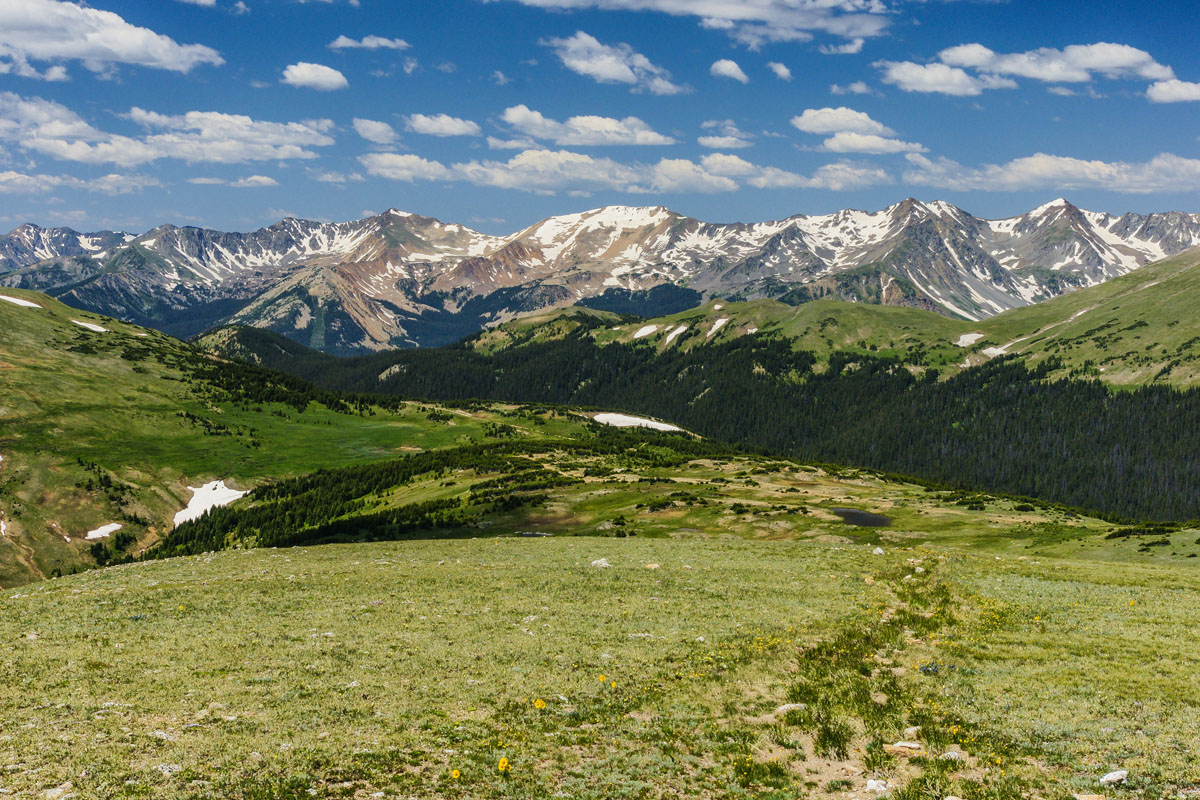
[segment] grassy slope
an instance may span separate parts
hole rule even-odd
[[[1131,785],[1104,791],[1110,797],[1166,797],[1196,785],[1200,644],[1179,635],[1200,599],[1195,561],[1158,553],[1116,568],[1130,546],[1098,539],[1094,522],[1069,520],[1070,533],[1020,532],[1001,503],[980,514],[944,508],[910,488],[851,478],[836,497],[880,502],[879,492],[907,495],[912,507],[893,529],[861,531],[827,520],[798,537],[776,531],[770,542],[725,536],[455,540],[231,552],[102,570],[5,592],[0,620],[3,787],[25,797],[69,783],[79,798],[528,797],[788,797],[863,795],[866,779],[887,780],[902,800],[924,797],[1060,798],[1097,791],[1096,778],[1114,768],[1129,769]],[[879,747],[914,738],[933,756],[952,749],[966,754],[957,762],[890,756]],[[805,703],[790,714],[774,711],[788,701]]]
[[[387,458],[412,450],[443,447],[483,438],[484,425],[505,419],[502,411],[456,412],[450,422],[431,422],[420,405],[408,405],[396,413],[378,410],[371,417],[336,413],[314,405],[302,413],[287,405],[243,406],[210,400],[181,380],[183,373],[174,363],[186,355],[186,345],[165,335],[75,310],[32,292],[5,290],[5,294],[41,304],[39,310],[0,301],[0,454],[0,507],[9,531],[0,545],[0,585],[11,585],[91,562],[82,534],[108,523],[124,521],[143,545],[168,528],[174,515],[191,497],[186,487],[222,478],[243,489],[265,478]],[[103,475],[127,488],[127,501],[120,507],[100,490],[76,486]],[[566,434],[579,426],[553,418],[533,434]],[[178,416],[181,412],[220,427],[230,435],[205,435],[202,423]],[[126,347],[148,348],[153,355],[133,361],[120,357]],[[72,319],[99,324],[111,332],[95,333],[72,323]],[[150,523],[141,526],[122,520],[125,511]],[[79,459],[97,466],[91,472],[78,464]]]
[[[1174,384],[1193,385],[1200,381],[1200,324],[1194,312],[1196,287],[1200,282],[1200,248],[1156,263],[1100,285],[1035,305],[1013,310],[978,324],[973,330],[988,334],[974,349],[1008,345],[1007,350],[1036,362],[1052,355],[1062,359],[1068,368],[1081,369],[1090,360],[1101,378],[1115,384],[1142,384],[1153,380],[1167,365],[1173,365],[1165,379]]]

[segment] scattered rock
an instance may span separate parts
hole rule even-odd
[[[866,784],[866,791],[878,794],[882,794],[889,791],[889,787],[886,780],[869,779]]]
[[[875,555],[884,555],[885,551],[881,547],[877,547],[871,552]]]
[[[169,764],[165,763],[154,766],[154,769],[165,776],[170,776],[178,773],[182,771],[182,766],[178,764]]]
[[[921,730],[920,726],[912,726],[905,729],[902,733],[903,738],[906,740],[915,740],[919,735]]]
[[[66,800],[66,798],[74,796],[70,794],[74,784],[68,781],[56,787],[46,790],[42,793],[42,797],[46,800]]]
[[[963,799],[953,795],[949,795],[942,799],[945,800],[961,800]]]
[[[1124,783],[1128,776],[1127,770],[1118,770],[1109,773],[1100,778],[1100,785],[1110,785]]]
[[[1073,794],[1074,800],[1106,800],[1105,795],[1093,794]]]
[[[883,749],[887,754],[902,756],[910,756],[919,754],[922,749],[920,743],[908,741],[902,741],[889,745],[884,745]]]
[[[655,570],[660,568],[660,565],[656,563],[646,564],[645,568],[651,570]]]
[[[941,754],[940,758],[944,760],[949,760],[958,761],[963,759],[964,755],[962,752],[954,750],[949,750]]]
[[[601,558],[591,562],[590,566],[596,568],[607,568],[612,566],[607,560],[606,558]]]
[[[782,705],[775,710],[774,714],[776,717],[780,717],[792,711],[801,711],[806,709],[807,705],[803,703],[791,703]]]

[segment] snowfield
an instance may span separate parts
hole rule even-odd
[[[595,416],[595,421],[606,425],[618,427],[640,427],[669,432],[680,432],[683,430],[676,426],[654,420],[616,413],[603,413]]]
[[[96,324],[80,321],[71,318],[71,322],[88,330],[99,333],[110,332],[108,329]]]
[[[986,334],[980,333],[970,333],[961,335],[955,342],[955,345],[959,347],[969,347],[973,345],[981,339],[985,337]]]
[[[0,295],[0,299],[19,306],[30,308],[43,308],[41,305],[19,298],[4,295]]]
[[[673,341],[676,338],[686,331],[688,327],[687,325],[680,325],[667,336],[665,344],[669,346]]]
[[[85,539],[90,540],[94,540],[108,537],[113,533],[121,529],[124,525],[117,523],[111,523],[91,531],[86,534]]]
[[[658,329],[658,325],[646,325],[638,330],[634,335],[633,339],[640,339],[655,333]]]
[[[707,334],[705,338],[711,338],[726,324],[730,321],[729,318],[720,318],[714,322],[713,326]]]
[[[187,487],[193,492],[193,496],[185,509],[177,513],[174,518],[174,523],[176,527],[185,522],[198,519],[210,509],[225,506],[247,495],[249,491],[239,491],[228,487],[223,480],[210,482],[200,487]]]

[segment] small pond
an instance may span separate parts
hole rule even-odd
[[[832,512],[842,518],[845,523],[860,527],[885,527],[892,524],[892,519],[886,516],[872,513],[857,509],[845,508],[832,508]]]

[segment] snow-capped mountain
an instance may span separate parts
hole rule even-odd
[[[40,289],[80,306],[187,336],[226,321],[267,327],[332,353],[445,343],[525,312],[581,302],[599,306],[640,304],[648,314],[671,310],[714,296],[729,298],[777,297],[791,303],[829,296],[848,300],[920,307],[975,320],[1100,282],[1200,244],[1200,214],[1111,215],[1080,210],[1061,198],[1010,220],[981,220],[948,203],[908,200],[873,213],[853,210],[760,223],[709,224],[659,207],[610,207],[550,218],[508,236],[492,237],[459,225],[394,210],[345,224],[289,220],[246,234],[162,225],[138,237],[115,233],[87,234],[23,225],[0,242],[0,284]]]
[[[69,228],[43,228],[30,224],[23,224],[0,239],[0,274],[21,268],[41,261],[65,256],[86,255],[95,256],[114,246],[126,243],[134,237],[129,234],[107,231],[91,233],[80,233]]]

